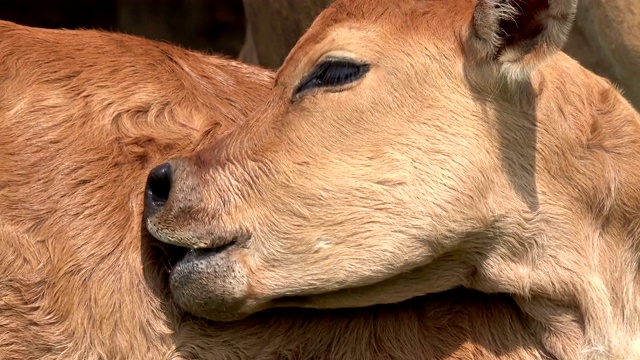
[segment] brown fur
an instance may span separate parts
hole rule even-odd
[[[268,96],[272,75],[266,71],[163,44],[129,36],[92,31],[58,31],[35,29],[0,21],[0,225],[0,359],[62,359],[66,360],[129,359],[386,359],[448,358],[457,359],[539,358],[539,343],[526,331],[527,322],[511,297],[458,289],[393,305],[331,311],[288,309],[267,311],[235,323],[211,323],[181,312],[165,291],[167,254],[141,229],[144,181],[150,168],[169,157],[188,153],[212,141],[244,118]]]
[[[640,209],[640,179],[636,175],[640,160],[640,116],[609,82],[591,73],[560,52],[576,10],[575,0],[466,1],[340,0],[324,11],[294,48],[277,75],[274,88],[264,108],[208,148],[172,162],[174,183],[167,204],[147,220],[147,227],[159,240],[184,247],[219,249],[216,253],[196,252],[177,263],[168,279],[175,302],[192,312],[214,320],[231,320],[279,306],[341,308],[394,302],[464,286],[484,293],[509,293],[522,313],[520,325],[533,342],[528,356],[567,359],[616,359],[640,357],[640,291],[637,215]],[[316,89],[298,95],[294,89],[328,56],[368,63],[371,71],[362,79],[345,87]]]

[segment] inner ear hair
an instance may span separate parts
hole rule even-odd
[[[540,38],[545,26],[544,19],[550,3],[546,0],[528,1],[516,0],[514,1],[502,1],[505,2],[513,2],[510,6],[512,16],[507,16],[500,19],[499,28],[502,33],[502,43],[497,52],[500,54],[503,49],[513,46],[517,44],[528,43]]]
[[[577,0],[477,0],[473,23],[473,34],[479,42],[480,48],[486,59],[498,62],[509,77],[521,77],[529,74],[532,70],[564,45],[574,18],[577,6]]]

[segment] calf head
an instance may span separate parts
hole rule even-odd
[[[269,102],[251,119],[204,150],[188,158],[176,159],[151,173],[147,193],[147,228],[159,240],[191,250],[171,271],[170,288],[177,303],[190,312],[215,320],[233,320],[266,308],[278,306],[349,307],[396,301],[458,286],[473,286],[472,279],[492,256],[527,257],[527,245],[503,241],[501,233],[517,228],[518,221],[536,211],[535,164],[535,119],[526,116],[536,96],[527,85],[529,76],[560,48],[565,39],[575,10],[575,2],[566,0],[411,0],[339,0],[323,12],[289,55],[278,74]],[[419,286],[401,285],[419,271]]]

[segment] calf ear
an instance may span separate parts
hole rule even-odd
[[[484,58],[489,61],[497,62],[502,72],[511,79],[527,77],[534,69],[562,47],[566,40],[576,12],[577,0],[477,0],[473,18],[473,32],[474,40]]]

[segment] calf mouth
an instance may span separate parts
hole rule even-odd
[[[170,274],[177,265],[181,263],[193,262],[207,258],[217,256],[223,252],[237,245],[238,243],[238,239],[233,239],[225,244],[215,247],[194,249],[166,243],[154,238],[156,245],[161,248],[164,254],[163,258],[163,262],[168,273]]]

